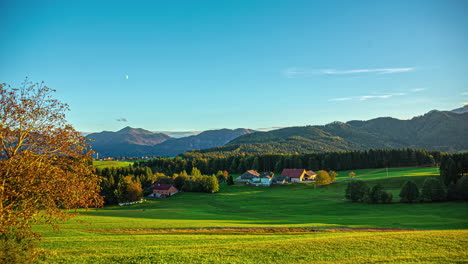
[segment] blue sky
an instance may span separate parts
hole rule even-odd
[[[48,86],[58,90],[57,97],[71,106],[67,119],[80,131],[116,130],[129,126],[161,131],[185,131],[224,128],[262,128],[324,124],[334,121],[365,120],[381,116],[389,116],[406,119],[433,109],[446,110],[460,107],[463,102],[468,102],[468,1],[458,1],[239,1],[37,1],[5,0],[0,2],[0,32],[3,38],[0,44],[0,81],[17,86],[27,75],[31,81],[44,81]]]

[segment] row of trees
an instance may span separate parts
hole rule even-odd
[[[393,197],[392,193],[385,191],[384,187],[380,184],[376,184],[370,189],[365,182],[361,180],[356,181],[351,181],[348,185],[345,192],[345,198],[354,202],[375,203],[389,203],[392,201]]]
[[[129,166],[129,167],[96,169],[96,173],[104,178],[101,183],[101,194],[104,198],[105,204],[112,204],[135,201],[140,199],[144,196],[148,195],[152,193],[152,188],[155,183],[168,184],[172,184],[180,190],[191,192],[206,192],[211,193],[219,191],[219,182],[223,182],[228,180],[228,175],[227,171],[220,171],[210,176],[203,175],[196,167],[192,168],[190,176],[185,170],[179,173],[168,176],[162,173],[155,173],[148,167]]]
[[[183,191],[192,192],[202,192],[213,193],[219,191],[219,183],[227,180],[228,178],[227,171],[218,171],[216,175],[214,173],[210,176],[206,175],[202,175],[201,171],[195,167],[191,171],[190,175],[184,170],[178,174],[174,174],[171,176],[160,176],[156,179],[155,183],[168,184],[172,184],[178,189]]]
[[[440,179],[432,177],[433,178],[426,178],[420,191],[417,184],[412,181],[406,181],[399,192],[400,202],[404,203],[425,202],[433,202],[461,200],[468,201],[468,180],[468,175],[463,177],[454,185],[450,185],[447,189]],[[392,194],[385,191],[382,185],[378,184],[369,189],[365,181],[357,180],[349,183],[345,192],[345,198],[354,202],[377,203],[390,203],[392,200]]]
[[[304,168],[308,170],[348,170],[370,168],[434,165],[438,163],[440,159],[441,153],[437,151],[416,150],[407,148],[409,149],[399,149],[389,150],[383,149],[375,150],[319,153],[299,154],[243,154],[235,156],[211,158],[191,157],[159,158],[146,161],[136,162],[134,166],[145,166],[150,167],[155,171],[161,172],[170,175],[184,170],[189,172],[194,167],[198,168],[205,174],[213,174],[220,170],[226,170],[234,174],[240,174],[250,169],[261,171],[272,171],[279,173],[286,168]]]

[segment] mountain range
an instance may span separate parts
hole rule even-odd
[[[185,153],[184,156],[203,155],[211,156],[228,155],[244,153],[296,153],[356,150],[383,148],[404,148],[408,147],[453,152],[468,150],[468,105],[451,111],[439,111],[435,110],[408,120],[402,120],[389,117],[384,117],[363,121],[334,122],[323,126],[290,127],[264,132],[260,132],[245,128],[233,129],[208,130],[196,135],[175,138],[162,133],[151,132],[140,128],[127,127],[115,132],[106,131],[98,133],[92,133],[87,136],[94,150],[101,156],[130,156],[134,157],[151,156],[163,156],[170,157]]]
[[[209,149],[187,152],[184,156],[223,156],[244,153],[298,153],[354,150],[377,149],[408,148],[407,147],[450,152],[468,151],[468,105],[453,111],[441,111],[433,110],[424,115],[415,117],[409,120],[401,120],[389,117],[378,118],[365,121],[334,122],[323,126],[290,127],[266,132],[258,132],[238,137],[224,146]]]
[[[211,148],[224,145],[233,139],[248,133],[253,133],[253,130],[240,128],[235,130],[229,129],[211,130],[205,131],[199,134],[180,138],[171,137],[163,133],[157,133],[139,128],[126,127],[116,132],[105,131],[98,133],[92,133],[87,136],[94,151],[98,153],[101,157],[107,156],[111,157],[124,156],[136,157],[149,156],[164,156],[166,157],[175,156],[190,150]]]

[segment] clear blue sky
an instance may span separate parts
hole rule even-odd
[[[40,1],[2,0],[0,4],[0,34],[0,82],[17,85],[27,76],[34,81],[45,81],[48,86],[58,90],[57,97],[72,107],[67,119],[80,131],[117,130],[125,126],[140,127],[145,129],[178,131],[244,127],[251,128],[325,124],[333,121],[364,120],[382,116],[409,118],[433,109],[450,110],[468,101],[468,1],[394,1],[266,1]]]

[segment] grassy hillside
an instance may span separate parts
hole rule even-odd
[[[468,229],[466,203],[454,202],[426,204],[362,204],[345,202],[343,198],[347,182],[338,182],[327,187],[314,189],[313,185],[303,184],[266,187],[251,187],[243,185],[221,186],[220,192],[215,194],[191,193],[181,193],[164,200],[154,200],[127,207],[109,207],[82,212],[78,218],[65,224],[60,232],[55,232],[44,226],[38,226],[37,230],[44,234],[45,242],[40,246],[51,254],[44,261],[66,262],[127,263],[149,263],[157,260],[162,263],[192,262],[207,263],[219,262],[230,263],[296,263],[316,261],[331,262],[395,261],[400,262],[422,261],[447,262],[455,260],[468,261],[468,231],[455,229]],[[400,187],[405,180],[412,179],[420,185],[425,177],[437,175],[437,168],[400,168],[389,170],[389,178],[385,169],[375,170],[356,170],[357,178],[361,178],[370,184],[381,183],[397,197]],[[350,230],[338,231],[283,230],[283,232],[258,228],[291,228],[306,227],[315,228],[383,228],[429,230],[446,230],[442,231],[409,231],[399,230],[393,232],[364,230],[359,232]],[[340,179],[346,178],[347,172],[340,172]],[[228,227],[232,230],[215,229]],[[257,229],[241,230],[248,227]]]
[[[93,166],[96,168],[116,167],[127,167],[133,164],[133,162],[119,161],[93,161]]]

